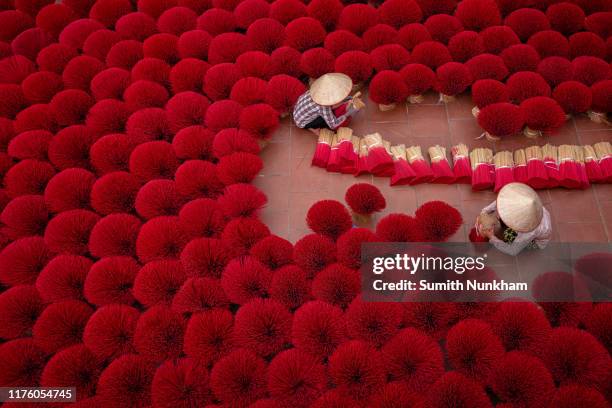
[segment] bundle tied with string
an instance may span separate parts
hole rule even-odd
[[[512,153],[509,151],[500,151],[495,154],[493,159],[495,167],[495,182],[494,191],[497,192],[504,186],[509,183],[514,182],[514,162]]]
[[[358,162],[360,143],[361,139],[359,137],[352,135],[351,138],[352,152],[344,159],[344,163],[340,171],[345,174],[354,174],[356,171]]]
[[[491,149],[487,148],[475,148],[470,153],[470,159],[472,166],[472,189],[476,191],[493,188],[495,184],[495,168],[493,162],[493,154]]]
[[[453,171],[456,182],[461,183],[471,183],[472,171],[470,161],[468,146],[462,143],[452,147],[451,151],[453,159]]]
[[[542,152],[544,164],[545,165],[548,178],[548,183],[547,187],[551,188],[558,187],[560,183],[561,176],[560,176],[558,160],[558,150],[557,146],[547,144],[542,147]]]
[[[415,172],[410,165],[407,160],[406,152],[406,148],[404,144],[399,145],[391,146],[391,152],[393,157],[394,163],[394,175],[390,178],[390,186],[405,185],[409,184],[416,176]]]
[[[322,129],[319,134],[319,135],[313,158],[311,164],[317,167],[326,168],[330,157],[331,147],[333,142],[334,134],[331,130],[327,129]]]
[[[415,173],[415,177],[413,179],[410,183],[412,185],[422,183],[427,183],[432,181],[434,177],[434,174],[429,164],[425,159],[422,153],[420,146],[411,146],[406,149],[406,153],[408,162]]]
[[[612,144],[609,142],[599,142],[594,145],[594,147],[597,157],[605,182],[612,182]]]
[[[535,189],[539,189],[546,188],[549,183],[547,170],[543,160],[543,153],[540,146],[535,145],[525,148],[525,152],[527,163],[528,185]]]
[[[578,165],[577,165],[573,146],[569,145],[561,145],[558,147],[559,159],[559,169],[561,178],[560,182],[560,186],[573,189],[581,187],[580,178]]]
[[[436,145],[428,148],[428,152],[430,157],[431,164],[431,168],[434,175],[433,182],[441,184],[451,184],[455,181],[455,177],[448,160],[446,156],[446,150],[443,146]]]
[[[326,168],[328,172],[339,172],[341,168],[341,159],[339,155],[339,144],[338,139],[336,134],[334,133],[332,140],[330,153],[328,162]]]
[[[353,133],[352,129],[347,127],[341,127],[336,130],[336,135],[338,143],[338,155],[342,163],[345,163],[351,160],[353,151],[352,135]]]
[[[583,146],[573,145],[574,156],[578,169],[579,178],[580,184],[579,188],[584,189],[588,188],[590,185],[586,169],[584,151],[582,147]]]
[[[585,167],[587,177],[590,183],[602,183],[605,179],[603,172],[598,160],[597,155],[593,146],[589,145],[584,145],[583,148]]]
[[[519,182],[522,183],[527,184],[528,180],[528,175],[526,155],[524,149],[519,149],[514,151],[514,178],[515,182]]]
[[[362,138],[360,140],[357,163],[356,162],[355,176],[358,176],[369,173],[367,160],[368,152],[368,147]]]
[[[363,137],[363,142],[367,145],[368,151],[366,160],[368,171],[375,176],[380,176],[389,175],[393,168],[393,160],[383,141],[382,136],[378,133],[373,133]]]

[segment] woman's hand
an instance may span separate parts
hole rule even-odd
[[[490,239],[494,234],[494,232],[493,228],[485,228],[487,229],[483,229],[480,231],[480,235],[482,236]]]

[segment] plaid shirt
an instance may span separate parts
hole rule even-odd
[[[330,128],[333,129],[337,128],[340,124],[344,122],[349,115],[349,112],[337,118],[330,106],[324,106],[316,104],[311,97],[310,92],[307,91],[299,97],[294,108],[293,113],[294,121],[299,128],[303,128],[318,117],[322,117]]]

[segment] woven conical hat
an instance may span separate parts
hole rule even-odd
[[[310,88],[310,94],[315,103],[325,106],[331,106],[344,100],[350,93],[352,89],[352,80],[347,75],[340,73],[329,73],[321,76],[313,82]]]
[[[497,211],[502,221],[510,228],[518,232],[528,232],[533,230],[540,224],[543,214],[543,207],[540,199],[537,193],[532,188],[525,184],[521,183],[509,183],[500,190],[497,199]]]

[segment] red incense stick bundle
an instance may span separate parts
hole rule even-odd
[[[455,181],[459,183],[471,183],[472,173],[469,155],[469,151],[467,145],[462,143],[452,147],[451,151],[453,159],[453,172],[455,177]]]
[[[579,169],[575,159],[573,146],[569,145],[561,145],[558,147],[559,157],[559,166],[561,178],[560,185],[566,188],[580,188],[581,183],[580,180]]]
[[[523,149],[519,149],[514,152],[514,176],[515,182],[518,182],[527,184],[528,180],[527,164],[525,152]]]
[[[540,146],[535,145],[525,148],[525,152],[527,161],[528,185],[535,189],[542,189],[548,187],[549,183],[547,170],[543,160],[543,154]]]
[[[369,135],[364,136],[363,141],[368,146],[367,163],[369,172],[374,175],[381,176],[389,173],[389,169],[393,169],[393,161],[390,154],[384,146],[382,136],[378,133],[374,133]]]
[[[472,166],[472,189],[476,191],[493,188],[495,183],[495,172],[493,162],[493,154],[491,149],[487,148],[477,148],[470,152],[470,159]]]
[[[360,139],[358,158],[355,172],[355,176],[359,176],[363,174],[367,174],[369,172],[368,167],[367,158],[368,152],[368,148],[363,139]]]
[[[586,169],[585,162],[584,151],[582,147],[575,145],[571,147],[573,147],[575,160],[577,165],[580,183],[580,188],[583,189],[589,188],[590,184]]]
[[[326,168],[328,172],[339,172],[342,166],[342,162],[341,158],[338,153],[339,153],[339,145],[336,134],[333,135],[330,153],[328,162]]]
[[[347,162],[351,160],[353,152],[353,148],[352,137],[353,132],[351,128],[345,127],[341,127],[336,130],[336,134],[338,141],[338,154],[342,162]]]
[[[593,145],[596,152],[599,163],[601,169],[606,182],[612,182],[612,144],[609,142],[600,142]]]
[[[379,172],[375,173],[372,173],[376,176],[383,177],[389,177],[393,176],[395,172],[393,160],[393,156],[391,152],[391,145],[389,141],[383,140],[383,145],[388,154],[391,159],[391,165],[387,165],[382,168]]]
[[[434,177],[433,171],[430,166],[425,159],[422,153],[420,146],[411,146],[406,149],[406,151],[408,162],[415,173],[415,177],[413,179],[410,183],[411,185],[422,183],[427,183],[432,181]]]
[[[443,146],[436,145],[429,148],[428,151],[430,158],[431,164],[431,168],[434,175],[433,182],[441,184],[451,184],[455,181],[455,177],[450,165],[446,156],[446,150]]]
[[[334,135],[332,131],[328,129],[322,129],[319,134],[317,145],[313,157],[312,161],[312,165],[317,167],[326,168],[328,163],[331,150],[332,139]]]
[[[583,148],[584,153],[585,169],[587,174],[588,180],[592,183],[600,183],[605,181],[605,177],[602,170],[598,160],[597,155],[593,146],[588,145],[584,145]]]
[[[410,183],[416,176],[416,174],[410,165],[407,160],[406,152],[406,148],[404,144],[399,145],[391,146],[391,152],[393,157],[394,163],[394,174],[390,180],[390,186],[402,185],[406,185]]]
[[[496,153],[494,157],[495,173],[495,182],[494,191],[497,192],[504,186],[509,183],[514,182],[514,165],[513,156],[510,151],[501,151]]]
[[[341,172],[347,174],[354,174],[357,168],[359,156],[360,138],[356,136],[351,136],[351,141],[352,151],[349,157],[343,160],[344,163],[341,169]]]
[[[558,187],[560,183],[561,178],[559,170],[558,157],[558,150],[556,146],[547,144],[542,147],[542,152],[544,164],[546,168],[548,179],[548,188]]]

